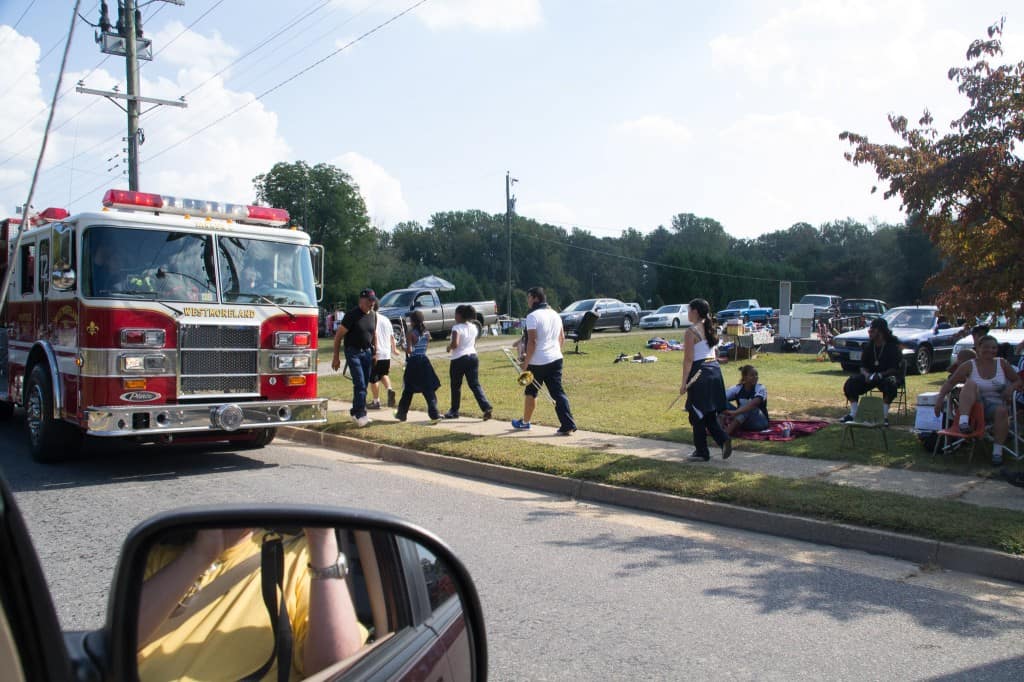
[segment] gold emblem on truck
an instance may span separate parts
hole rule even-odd
[[[95,321],[91,321],[86,328],[87,331],[91,336],[95,336],[99,329],[98,325],[96,325]]]

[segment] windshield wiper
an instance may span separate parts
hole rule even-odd
[[[174,313],[176,317],[180,317],[183,313],[179,310],[157,298],[159,292],[144,290],[127,290],[129,291],[117,292],[117,293],[130,296],[136,296],[149,298],[162,305]]]
[[[267,296],[262,294],[251,293],[252,294],[247,294],[253,296],[262,301],[271,305],[273,305],[288,315],[290,319],[295,320],[295,314],[283,307],[283,306]]]

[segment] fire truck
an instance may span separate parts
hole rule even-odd
[[[16,406],[23,406],[31,454],[38,461],[53,461],[77,452],[86,436],[133,439],[148,443],[233,441],[240,447],[259,448],[271,442],[278,426],[326,422],[328,401],[317,397],[317,341],[318,301],[322,290],[323,252],[304,231],[288,227],[289,214],[283,209],[223,203],[112,189],[105,194],[101,210],[73,215],[53,207],[30,217],[0,221],[0,276],[8,283],[0,333],[0,418],[10,418]]]

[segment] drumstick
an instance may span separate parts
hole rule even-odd
[[[696,381],[700,377],[702,370],[698,370],[693,376],[686,384],[685,389],[689,389]],[[670,411],[678,401],[684,394],[680,392],[670,404],[666,411]]]

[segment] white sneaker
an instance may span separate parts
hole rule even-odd
[[[364,427],[373,421],[367,416],[363,416],[356,419],[356,424],[360,427]]]

